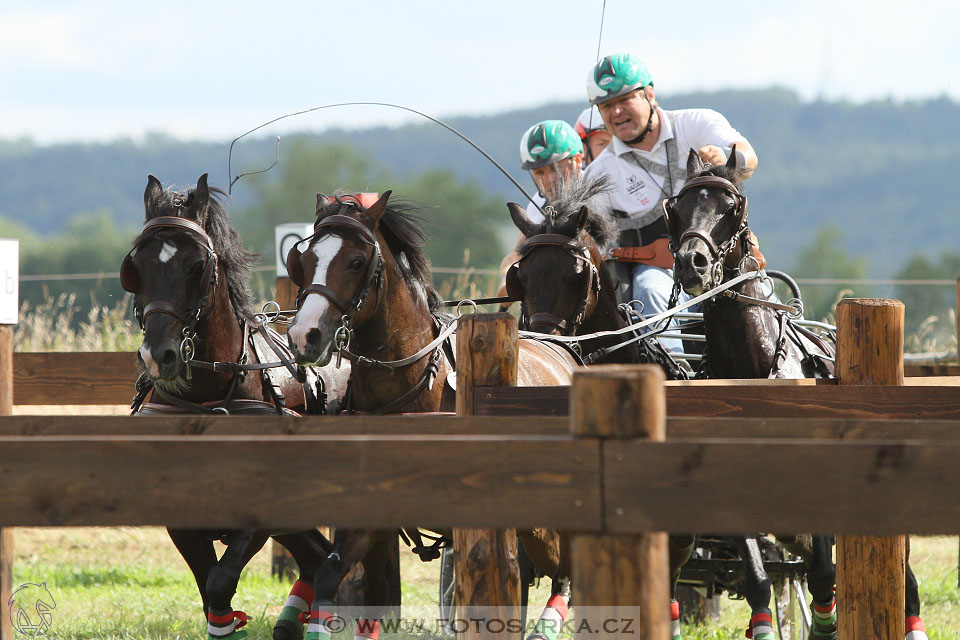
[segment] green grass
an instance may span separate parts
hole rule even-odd
[[[161,528],[32,528],[15,530],[14,585],[45,582],[57,604],[49,637],[82,640],[167,640],[205,637],[206,632],[198,594],[191,574]],[[921,584],[922,612],[931,640],[944,640],[960,636],[960,591],[957,587],[957,539],[953,537],[913,538],[912,562]],[[243,575],[233,606],[248,613],[251,618],[247,628],[252,639],[270,639],[272,627],[290,585],[271,578],[269,553],[266,549],[253,558]],[[415,556],[402,550],[403,594],[405,608],[434,614],[439,563],[421,563]],[[741,639],[750,613],[745,602],[725,600],[720,618],[700,626],[683,625],[683,638],[690,640],[726,640]],[[531,592],[531,617],[538,617],[540,608],[549,597],[549,581],[545,580]],[[432,638],[433,634],[421,633],[413,637]],[[382,637],[406,637],[399,634],[386,634]]]

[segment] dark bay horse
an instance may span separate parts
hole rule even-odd
[[[603,256],[606,248],[617,242],[619,231],[614,219],[591,207],[592,200],[608,188],[607,178],[593,180],[581,179],[562,185],[556,198],[547,203],[544,221],[532,222],[523,207],[515,203],[508,203],[511,218],[526,239],[520,249],[520,260],[509,269],[506,281],[508,295],[521,302],[521,328],[558,336],[585,335],[622,329],[634,321],[625,307],[618,305],[615,287]],[[682,379],[687,376],[653,337],[636,340],[621,348],[621,344],[635,338],[631,333],[589,339],[581,343],[586,364],[623,364],[656,363],[663,368],[668,379]],[[671,598],[674,597],[681,566],[690,556],[695,541],[692,535],[670,535]]]
[[[440,299],[433,287],[430,269],[423,247],[426,240],[411,206],[389,203],[390,191],[366,207],[356,196],[340,194],[328,197],[318,193],[315,231],[304,250],[294,247],[287,259],[288,270],[300,290],[297,318],[288,330],[288,339],[299,363],[329,363],[334,351],[353,362],[350,394],[345,404],[349,411],[385,413],[451,411],[455,406],[455,393],[445,382],[452,369],[440,340],[452,319],[440,313]],[[332,554],[317,573],[313,584],[317,601],[311,616],[318,621],[330,612],[339,583],[355,563],[363,559],[365,572],[374,573],[388,562],[387,550],[398,540],[395,531],[337,531]],[[562,351],[521,340],[518,380],[524,386],[569,384],[575,362]],[[552,574],[560,560],[558,537],[547,532],[529,532],[524,546],[536,562],[539,558]],[[370,579],[365,590],[365,606],[398,606],[400,593],[388,593],[382,580]],[[368,628],[375,620],[358,622]]]
[[[695,151],[691,149],[687,164],[687,181],[677,196],[664,201],[663,207],[675,257],[676,284],[692,295],[699,295],[746,272],[759,271],[761,267],[753,256],[750,231],[747,222],[747,201],[740,188],[744,172],[737,165],[736,154],[732,153],[726,165],[704,165]],[[715,296],[702,303],[706,341],[705,366],[710,378],[783,378],[824,377],[832,375],[833,342],[794,326],[787,312],[759,304],[756,300],[773,301],[772,287],[762,277],[744,281],[732,287],[732,294]],[[830,541],[827,536],[776,536],[792,552],[804,559],[809,589],[813,598],[813,638],[836,638],[836,620],[833,590],[835,576]],[[770,582],[762,570],[762,564],[752,549],[757,547],[756,537],[740,540],[741,552],[758,569],[747,573],[747,599],[755,614],[769,614]],[[923,625],[919,617],[920,606],[917,583],[908,562],[906,572],[906,630],[912,640],[921,636]]]
[[[221,203],[222,191],[208,187],[205,173],[189,191],[164,190],[155,176],[149,176],[144,196],[146,216],[144,228],[120,269],[123,287],[134,294],[134,310],[143,330],[143,342],[137,353],[142,372],[133,413],[144,416],[171,413],[251,413],[271,415],[321,411],[322,398],[314,375],[306,389],[294,376],[300,375],[287,354],[290,371],[283,367],[265,369],[258,366],[285,357],[265,330],[250,310],[252,300],[247,283],[255,256],[244,249]],[[218,530],[168,529],[169,535],[191,569],[200,592],[211,638],[242,639],[245,616],[230,605],[243,568],[271,535],[265,530]],[[276,638],[301,639],[303,631],[298,615],[304,611],[301,602],[312,600],[310,579],[332,546],[316,531],[280,534],[273,536],[292,552],[302,577],[294,587],[277,624]],[[324,371],[325,393],[332,399],[344,394],[345,372]],[[226,549],[219,561],[215,553],[213,540],[225,542]],[[142,403],[152,389],[152,403]]]

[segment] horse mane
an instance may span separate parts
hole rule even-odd
[[[429,310],[434,311],[440,310],[442,300],[433,285],[430,263],[424,248],[428,242],[421,220],[421,208],[401,198],[389,200],[386,210],[380,219],[378,228],[403,275],[407,285],[413,295],[418,295],[418,290],[425,291]],[[334,194],[332,200],[318,215],[318,220],[337,213],[341,210],[341,197],[351,192],[338,190]]]
[[[243,245],[239,235],[230,224],[230,219],[223,202],[229,197],[225,191],[216,187],[209,187],[210,196],[204,227],[213,244],[214,250],[217,254],[221,273],[227,284],[231,304],[238,319],[249,319],[252,315],[253,298],[249,285],[251,272],[260,255],[249,251]],[[180,203],[189,202],[196,186],[189,188],[186,192],[177,190],[177,187],[168,187],[156,201],[155,210],[156,216],[177,216],[181,209]],[[139,248],[154,236],[147,237],[139,236],[135,242],[135,248]]]
[[[537,234],[550,233],[561,233],[565,235],[575,235],[576,230],[573,226],[582,207],[587,206],[588,214],[585,229],[600,248],[615,244],[619,236],[619,230],[614,218],[608,215],[595,205],[595,199],[610,190],[612,182],[608,176],[602,175],[595,178],[580,177],[562,184],[556,197],[544,204],[552,207],[555,213],[547,217],[543,222],[534,224],[531,230]]]

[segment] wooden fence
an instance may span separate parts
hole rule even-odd
[[[0,521],[4,526],[125,525],[308,527],[320,522],[342,526],[387,527],[414,524],[495,529],[457,530],[461,560],[475,544],[509,544],[508,527],[548,526],[574,532],[575,599],[582,606],[666,601],[663,531],[812,531],[890,535],[893,544],[878,548],[896,564],[896,533],[940,534],[960,532],[960,502],[952,499],[960,480],[960,392],[954,379],[922,380],[913,385],[845,386],[898,366],[902,378],[902,319],[898,343],[886,319],[864,317],[857,305],[858,319],[843,320],[840,345],[869,345],[855,352],[853,372],[840,375],[840,384],[662,383],[658,370],[640,367],[579,371],[571,388],[508,390],[501,385],[517,362],[499,350],[472,356],[469,347],[516,342],[515,322],[503,315],[466,317],[460,333],[488,338],[458,340],[460,366],[474,358],[474,368],[460,369],[457,417],[270,418],[183,416],[150,418],[17,416],[0,418]],[[134,372],[130,354],[98,358],[109,376],[99,377],[82,354],[9,354],[8,332],[0,331],[0,413],[9,412],[11,393],[19,404],[113,404],[130,400]],[[869,594],[872,566],[840,563],[839,603],[854,602],[871,617],[871,638],[902,637],[903,610],[889,594]],[[460,588],[463,606],[494,604],[510,616],[516,601],[514,572],[491,564],[501,588],[481,601],[470,592],[485,567],[466,573]],[[638,637],[667,638],[666,608],[650,607]],[[10,594],[12,539],[6,529],[0,539],[2,602]],[[842,638],[859,638],[860,613],[841,611]],[[887,335],[867,339],[877,327]],[[492,415],[508,409],[518,415]]]

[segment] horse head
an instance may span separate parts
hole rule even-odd
[[[212,208],[219,207],[211,197],[211,192],[222,193],[219,189],[209,189],[205,173],[188,192],[164,190],[157,178],[150,174],[144,196],[145,226],[121,265],[121,281],[125,290],[134,294],[134,308],[144,336],[138,355],[139,362],[149,377],[158,385],[175,388],[183,385],[184,364],[193,355],[196,325],[209,314],[215,302],[219,278],[218,257],[206,228]]]
[[[508,295],[522,303],[522,323],[531,330],[558,335],[573,335],[583,321],[592,314],[598,303],[603,287],[601,283],[602,256],[600,247],[615,239],[616,227],[612,221],[597,213],[590,206],[590,200],[607,188],[606,178],[595,181],[578,180],[564,186],[557,198],[544,207],[545,219],[539,223],[531,221],[522,207],[514,202],[507,205],[513,222],[526,238],[520,249],[521,259],[509,269],[507,276]]]
[[[742,237],[750,232],[747,228],[747,202],[739,187],[745,171],[737,165],[737,154],[732,152],[726,165],[709,166],[703,163],[695,150],[690,149],[687,163],[687,181],[677,195],[663,202],[664,215],[670,233],[679,280],[686,292],[692,295],[698,295],[723,282],[723,269],[737,269],[742,256]]]
[[[300,287],[297,316],[288,331],[288,340],[299,364],[328,364],[338,334],[344,340],[349,327],[362,325],[380,306],[382,293],[384,261],[378,236],[379,224],[386,211],[391,192],[387,191],[374,203],[365,208],[356,196],[344,195],[326,196],[318,193],[314,232],[303,252],[295,245],[286,259],[291,279]]]

